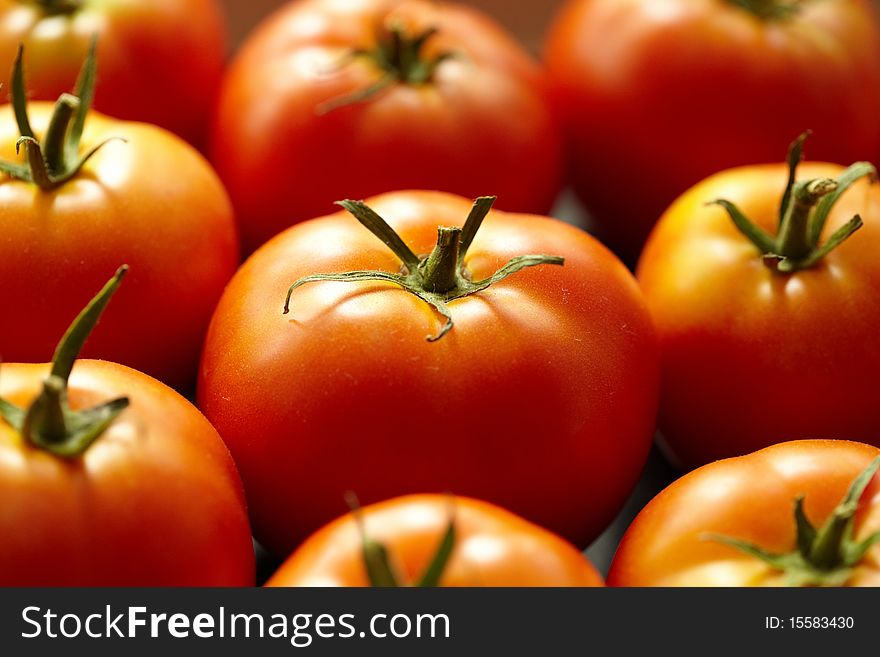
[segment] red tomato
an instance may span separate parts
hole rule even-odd
[[[245,44],[226,76],[213,126],[212,159],[230,192],[248,252],[293,223],[331,212],[333,202],[344,197],[361,198],[395,189],[424,188],[454,192],[473,197],[488,191],[498,196],[505,208],[531,212],[548,212],[560,187],[561,144],[545,98],[540,70],[516,42],[485,15],[465,6],[422,0],[359,0],[343,3],[326,0],[290,2],[261,26]],[[386,87],[362,99],[352,98],[384,80]]]
[[[565,265],[535,267],[515,274],[481,292],[448,303],[454,329],[427,303],[387,282],[314,282],[293,292],[289,315],[281,315],[286,291],[294,281],[314,273],[381,269],[389,278],[401,271],[401,260],[345,212],[296,225],[269,242],[246,262],[227,288],[212,321],[203,356],[199,390],[200,406],[227,442],[243,475],[257,538],[277,554],[288,554],[302,539],[345,511],[343,493],[352,489],[366,504],[412,492],[453,492],[494,502],[584,547],[602,531],[629,494],[646,459],[654,428],[658,373],[654,331],[634,281],[621,263],[587,234],[568,225],[542,217],[491,212],[464,259],[462,285],[489,277],[510,259],[530,252],[565,256]],[[460,226],[471,205],[466,199],[439,192],[397,192],[374,198],[368,204],[388,220],[416,255],[431,252],[441,226]]]
[[[373,561],[370,546],[382,545],[388,556],[385,571],[392,571],[396,585],[467,586],[529,586],[560,587],[603,586],[602,578],[589,561],[570,544],[559,537],[494,505],[472,499],[439,495],[413,495],[382,502],[337,519],[313,535],[291,555],[265,585],[272,587],[289,586],[327,586],[360,587],[378,585],[369,575]]]
[[[880,370],[880,342],[875,338],[880,319],[880,190],[861,179],[836,200],[818,241],[823,245],[858,213],[865,225],[844,243],[810,267],[786,273],[766,264],[759,249],[738,230],[723,208],[705,204],[719,198],[732,202],[769,235],[776,236],[780,205],[788,173],[785,165],[764,165],[730,170],[705,180],[677,200],[659,222],[639,262],[638,275],[660,337],[662,358],[660,429],[677,460],[688,469],[720,458],[744,454],[783,440],[814,438],[849,438],[880,446],[880,388],[868,384]],[[797,177],[803,182],[841,176],[843,166],[812,163],[801,166]]]
[[[175,387],[193,386],[198,356],[210,316],[223,288],[237,267],[239,250],[232,208],[225,191],[209,164],[191,147],[166,131],[147,124],[120,122],[91,111],[87,119],[79,152],[85,153],[108,138],[125,138],[105,144],[69,181],[44,189],[32,182],[4,176],[0,183],[0,280],[4,293],[4,302],[14,320],[0,322],[0,350],[6,361],[42,362],[47,359],[68,318],[76,313],[80,303],[77,291],[97,287],[122,260],[132,265],[132,275],[84,352],[86,356],[104,358],[140,369]],[[16,156],[19,133],[10,105],[0,109],[0,161],[24,163],[26,147]],[[53,109],[49,103],[29,103],[30,121],[38,138],[43,139]]]
[[[224,18],[217,0],[0,0],[0,71],[5,78],[11,68],[19,44],[25,45],[30,98],[42,100],[54,100],[72,87],[93,35],[99,38],[98,56],[99,78],[96,109],[115,117],[159,125],[196,144],[201,144],[205,135],[205,115],[209,112],[220,82],[226,51]]]
[[[214,429],[191,404],[172,390],[144,374],[110,362],[82,360],[72,366],[77,350],[68,334],[53,365],[3,363],[0,378],[0,525],[0,586],[246,586],[254,584],[254,558],[242,485],[231,456]],[[52,424],[47,405],[64,414],[65,428],[59,432]],[[11,404],[27,412],[23,428],[14,426],[20,418]],[[102,413],[85,411],[104,404]],[[87,429],[98,434],[86,437]],[[55,402],[48,396],[55,389]]]
[[[595,215],[601,236],[618,251],[634,259],[654,222],[677,196],[708,175],[733,166],[776,161],[790,139],[807,128],[815,131],[814,156],[831,162],[874,160],[880,155],[880,35],[870,0],[836,0],[832,2],[794,2],[775,0],[570,0],[558,18],[546,44],[546,62],[557,106],[570,142],[570,171],[576,190]]]
[[[880,529],[880,477],[866,468],[880,466],[880,449],[855,442],[810,440],[784,443],[748,455],[712,463],[687,474],[660,493],[638,515],[622,539],[607,579],[610,586],[749,586],[814,585],[880,586],[880,544],[869,545],[863,542]],[[841,524],[852,529],[852,537],[829,541],[828,524],[837,509]],[[807,530],[798,535],[793,509],[801,506],[808,522],[818,534],[811,542]],[[841,552],[860,545],[868,550],[851,564]],[[748,551],[748,547],[757,548],[772,564]],[[848,496],[852,507],[844,510],[840,503]],[[804,551],[797,548],[801,539]]]

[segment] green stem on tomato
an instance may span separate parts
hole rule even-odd
[[[63,174],[67,168],[67,142],[69,133],[80,104],[79,99],[69,94],[62,94],[57,102],[49,123],[41,146],[45,163],[50,174]]]
[[[473,281],[465,270],[464,259],[474,237],[495,201],[495,197],[477,198],[463,228],[443,227],[438,228],[438,241],[430,255],[420,260],[385,220],[363,202],[346,200],[337,202],[387,245],[403,263],[406,270],[402,273],[369,270],[335,273],[322,273],[306,276],[293,283],[288,290],[283,310],[284,315],[289,313],[292,293],[306,283],[325,281],[351,282],[368,281],[381,281],[393,283],[429,304],[444,317],[445,323],[437,335],[427,337],[428,342],[438,341],[455,326],[447,303],[481,291],[528,267],[543,265],[564,265],[564,258],[550,255],[524,255],[513,258],[487,279]]]
[[[801,586],[842,586],[849,580],[853,571],[870,548],[880,543],[880,531],[858,541],[854,540],[855,519],[862,496],[870,483],[880,470],[880,457],[877,457],[851,484],[845,496],[820,528],[815,528],[804,513],[804,497],[796,497],[794,510],[796,533],[795,547],[791,552],[779,554],[769,552],[758,546],[743,540],[726,536],[708,535],[703,538],[722,543],[756,558],[785,574],[790,585]]]
[[[823,245],[818,243],[832,209],[843,193],[861,178],[876,178],[876,169],[868,162],[855,163],[834,180],[824,178],[802,181],[796,181],[797,167],[802,158],[803,144],[809,133],[804,133],[790,146],[788,160],[789,176],[780,206],[780,216],[777,235],[772,235],[745,216],[735,204],[721,198],[710,203],[721,206],[728,214],[739,231],[756,246],[765,261],[778,273],[786,274],[816,266],[830,253],[855,233],[863,224],[858,214],[831,235]]]
[[[391,562],[389,551],[385,545],[372,539],[367,531],[365,518],[358,499],[351,491],[345,496],[361,537],[361,548],[363,564],[371,587],[384,588],[397,588],[409,585],[396,572]],[[451,498],[449,523],[433,556],[414,586],[421,588],[438,587],[454,550],[456,541],[456,528],[454,506],[454,498]]]
[[[96,40],[93,39],[74,94],[62,94],[57,101],[43,140],[39,141],[33,131],[28,116],[23,65],[23,47],[19,47],[13,68],[10,98],[18,128],[21,136],[17,144],[17,149],[23,144],[26,148],[26,164],[0,161],[0,171],[14,178],[35,184],[42,190],[47,191],[57,188],[77,175],[84,165],[109,141],[121,138],[113,138],[106,140],[84,153],[80,154],[80,143],[85,122],[94,95],[96,56]]]
[[[364,88],[347,95],[329,101],[317,107],[317,112],[322,115],[343,107],[369,101],[394,84],[422,85],[430,82],[440,64],[455,56],[450,52],[442,52],[431,57],[426,57],[423,51],[426,44],[437,33],[437,29],[432,27],[412,35],[408,31],[404,24],[394,20],[387,28],[383,28],[372,48],[354,50],[351,55],[357,58],[363,58],[373,63],[382,73],[376,81]]]
[[[64,458],[74,458],[82,455],[128,405],[128,398],[119,398],[92,408],[76,411],[70,409],[67,399],[68,382],[75,361],[85,343],[128,270],[128,266],[122,266],[72,323],[59,343],[53,357],[51,372],[44,382],[42,390],[27,409],[20,408],[6,400],[0,399],[0,418],[17,430],[33,446]]]
[[[789,260],[796,261],[802,261],[810,255],[814,247],[810,238],[810,222],[813,211],[821,199],[836,190],[838,186],[836,181],[828,179],[817,179],[794,184],[792,189],[790,205],[787,214],[783,219],[777,238],[776,249],[777,254]]]

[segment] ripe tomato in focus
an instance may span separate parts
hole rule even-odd
[[[401,271],[401,259],[345,212],[298,224],[270,241],[245,263],[227,287],[212,321],[204,351],[198,391],[199,405],[230,447],[245,482],[256,538],[276,554],[287,555],[302,539],[345,511],[344,492],[356,491],[365,505],[408,493],[452,491],[499,505],[583,547],[604,529],[632,490],[647,456],[653,434],[658,390],[658,365],[654,331],[634,279],[615,257],[585,232],[546,217],[490,212],[463,261],[463,278],[476,282],[491,276],[510,259],[529,253],[565,256],[564,266],[539,266],[520,271],[482,291],[448,303],[454,326],[441,338],[443,317],[423,300],[388,282],[314,282],[293,291],[289,315],[281,314],[286,292],[295,280],[320,272],[380,270],[391,276]],[[398,192],[375,197],[366,203],[393,226],[415,255],[429,253],[438,241],[438,226],[461,227],[471,204],[464,198],[437,192]]]
[[[816,133],[811,149],[814,158],[835,162],[874,161],[880,154],[880,34],[871,1],[798,2],[771,0],[570,0],[558,17],[545,45],[545,59],[556,105],[570,145],[570,174],[576,190],[595,217],[600,237],[617,252],[634,261],[653,224],[676,197],[707,176],[729,167],[775,161],[793,136],[809,128]]]
[[[97,288],[122,260],[131,265],[131,275],[85,349],[84,356],[104,358],[139,369],[177,388],[193,386],[202,341],[212,312],[223,288],[237,267],[239,250],[232,208],[226,193],[212,168],[192,147],[160,128],[144,124],[117,121],[91,111],[87,119],[81,150],[85,151],[111,136],[127,140],[106,143],[73,179],[45,192],[31,182],[9,178],[0,179],[0,280],[9,317],[0,323],[0,350],[5,361],[44,362],[51,356],[54,344],[82,303],[77,291]],[[16,156],[17,128],[10,105],[0,109],[0,160],[25,162],[25,153]],[[31,123],[38,136],[43,137],[53,107],[49,103],[35,102],[29,105]]]
[[[689,473],[662,491],[641,511],[623,537],[609,572],[608,585],[621,586],[776,586],[788,584],[813,585],[880,586],[880,544],[873,545],[851,567],[834,563],[835,549],[820,550],[811,557],[821,562],[824,553],[831,555],[830,566],[817,569],[810,561],[799,558],[797,529],[793,509],[801,497],[806,518],[819,533],[855,481],[880,454],[878,448],[853,442],[809,440],[783,443],[757,452],[709,464]],[[852,547],[880,530],[880,476],[873,476],[845,516],[853,523]],[[746,542],[770,554],[789,556],[788,570],[776,567],[723,541],[722,537]],[[828,541],[829,548],[839,548],[841,544]]]
[[[488,17],[467,6],[423,0],[359,0],[343,3],[326,0],[290,2],[263,23],[245,43],[226,75],[214,121],[210,151],[212,160],[231,195],[248,253],[291,224],[331,212],[333,202],[343,198],[361,198],[396,189],[437,189],[474,197],[490,190],[507,210],[547,213],[561,187],[561,147],[556,125],[552,119],[539,67],[514,40]]]
[[[72,88],[92,38],[97,34],[99,79],[95,108],[113,117],[150,123],[164,127],[192,143],[201,146],[205,136],[205,118],[217,93],[226,54],[226,39],[223,13],[216,0],[0,0],[0,71],[6,81],[19,45],[24,44],[30,99],[52,101]]]
[[[0,581],[5,586],[252,586],[254,582],[254,559],[242,484],[232,459],[216,432],[195,408],[173,390],[134,370],[110,362],[82,360],[74,368],[69,393],[72,408],[89,407],[122,393],[130,397],[131,405],[81,458],[69,462],[27,445],[18,434],[0,419],[0,492],[4,501],[0,515]],[[3,363],[0,379],[0,396],[26,406],[36,395],[49,367],[45,365]]]
[[[174,391],[140,372],[107,361],[74,360],[89,329],[83,328],[101,296],[105,304],[113,290],[107,286],[63,338],[52,365],[3,363],[0,383],[0,583],[4,586],[251,586],[254,582],[254,557],[242,484],[230,454],[215,430],[191,404]],[[83,305],[82,293],[77,291],[74,303]],[[120,270],[114,282],[117,286],[125,271]]]
[[[603,586],[602,578],[589,561],[570,544],[557,536],[496,506],[473,499],[440,495],[412,495],[375,504],[359,511],[360,519],[351,514],[339,518],[317,532],[295,551],[268,581],[266,586],[323,586],[364,587],[372,584],[364,558],[365,540],[384,546],[398,585],[419,583],[435,559],[452,520],[454,524],[451,552],[443,562],[437,586],[544,586]]]
[[[865,225],[813,266],[787,273],[774,270],[721,207],[706,205],[717,198],[732,202],[759,227],[774,235],[788,172],[784,164],[738,168],[710,177],[679,198],[662,218],[646,246],[638,268],[638,278],[650,308],[660,340],[662,364],[660,431],[679,464],[689,469],[717,459],[745,454],[784,440],[815,438],[846,438],[880,446],[880,388],[871,384],[880,368],[880,342],[876,339],[880,318],[880,189],[863,178],[844,191],[832,208],[820,236],[820,245],[859,214]],[[796,171],[799,182],[838,178],[845,168],[833,164],[805,163]]]

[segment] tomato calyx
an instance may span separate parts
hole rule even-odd
[[[82,7],[83,0],[31,0],[31,4],[37,5],[48,15],[57,15],[73,13]]]
[[[93,98],[96,79],[96,39],[93,39],[73,94],[62,94],[57,101],[43,141],[38,140],[33,131],[28,117],[23,65],[23,46],[19,46],[13,68],[10,95],[14,113],[21,137],[16,144],[16,153],[24,145],[28,163],[22,164],[0,161],[0,171],[16,179],[36,184],[40,189],[47,191],[59,187],[77,175],[85,164],[107,143],[114,140],[126,141],[118,137],[112,137],[98,144],[80,156],[80,144],[85,123]]]
[[[447,528],[430,562],[415,583],[406,583],[393,566],[388,549],[385,545],[369,537],[361,508],[357,499],[352,493],[347,493],[346,498],[361,536],[362,556],[368,579],[372,587],[387,588],[398,588],[404,586],[413,586],[419,588],[437,587],[447,566],[455,546],[456,538],[456,527],[454,513],[454,498],[450,498],[450,514]]]
[[[51,372],[43,385],[43,389],[27,409],[23,409],[0,397],[0,417],[20,433],[30,444],[63,458],[74,458],[83,454],[129,404],[128,398],[122,397],[88,409],[77,411],[70,410],[67,399],[68,382],[74,363],[87,339],[128,270],[125,265],[118,269],[115,275],[76,318],[60,341],[53,356]]]
[[[310,282],[327,281],[351,282],[362,281],[383,281],[393,283],[432,306],[446,321],[437,335],[426,337],[429,342],[438,341],[455,326],[447,303],[477,293],[525,268],[542,265],[564,265],[564,258],[550,255],[524,255],[513,258],[488,278],[474,282],[464,264],[466,254],[475,236],[497,197],[481,197],[476,199],[463,227],[438,227],[438,243],[426,258],[418,258],[389,224],[363,202],[348,200],[337,202],[391,249],[403,262],[404,267],[401,273],[372,270],[314,274],[299,279],[289,287],[282,314],[288,314],[292,294],[300,286]]]
[[[855,517],[861,497],[871,481],[880,469],[880,457],[877,457],[852,483],[844,498],[821,527],[816,529],[804,513],[804,496],[796,497],[794,512],[796,527],[796,550],[783,554],[770,553],[757,545],[735,538],[710,534],[704,538],[725,544],[760,560],[774,568],[785,573],[789,586],[842,586],[851,578],[852,570],[872,547],[880,543],[880,531],[873,533],[859,543],[853,540]]]
[[[782,19],[792,16],[800,11],[803,0],[790,0],[786,1],[778,0],[727,0],[732,4],[748,11],[765,20]]]
[[[433,78],[436,70],[441,63],[456,56],[451,52],[442,52],[430,58],[424,56],[423,49],[425,45],[438,31],[434,26],[412,35],[401,21],[395,19],[386,27],[382,27],[374,47],[354,50],[349,54],[349,58],[364,58],[376,65],[383,74],[376,82],[352,94],[331,100],[319,106],[318,113],[323,115],[345,106],[366,102],[394,84],[421,85],[429,83]]]
[[[830,253],[862,227],[863,223],[860,216],[856,215],[832,234],[824,244],[820,245],[819,240],[832,208],[846,190],[861,178],[876,179],[877,171],[869,162],[859,162],[852,165],[836,179],[817,179],[797,181],[796,170],[803,157],[803,145],[810,133],[806,131],[791,144],[788,157],[789,177],[780,207],[778,229],[775,237],[746,217],[735,204],[723,199],[712,201],[708,205],[719,205],[726,211],[739,231],[759,249],[767,266],[777,273],[786,274],[816,266]]]

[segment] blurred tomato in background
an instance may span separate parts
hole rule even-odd
[[[94,108],[113,117],[155,124],[170,130],[195,145],[201,144],[205,126],[204,118],[212,106],[228,48],[221,0],[0,0],[0,79],[8,90],[8,78],[18,46],[24,44],[28,94],[31,99],[55,101],[59,95],[72,89],[92,38],[98,36],[98,83]],[[246,3],[235,1],[227,4],[241,6]]]

